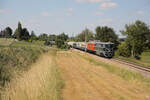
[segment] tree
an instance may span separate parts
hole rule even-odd
[[[31,33],[31,37],[37,37],[34,32],[33,30]]]
[[[38,39],[34,32],[35,31],[32,31],[30,37],[31,41],[36,40]]]
[[[135,58],[139,58],[139,54],[140,56],[141,54],[145,49],[147,44],[148,44],[149,40],[150,39],[146,38],[150,36],[150,30],[149,28],[144,22],[137,20],[135,23],[127,25],[125,25],[125,30],[122,30],[121,32],[122,34],[127,36],[126,41],[125,41],[130,48],[131,52],[131,56]]]
[[[2,31],[4,30],[0,31],[0,37],[3,38],[4,36],[4,31]]]
[[[38,39],[39,37],[39,40],[46,41],[48,39],[48,35],[44,33],[40,35],[39,35]]]
[[[131,53],[129,45],[128,46],[126,42],[122,42],[118,47],[118,49],[116,53],[117,55],[125,57],[130,57]]]
[[[69,47],[66,43],[65,45],[65,41],[67,41],[68,37],[69,36],[64,33],[61,34],[56,37],[55,43],[56,41],[56,46],[59,48],[64,49],[68,49]]]
[[[68,37],[69,36],[64,33],[63,33],[59,35],[58,34],[57,38],[64,41],[67,41]]]
[[[150,49],[150,31],[149,33],[145,33],[146,40],[146,44],[145,49]]]
[[[18,28],[17,28],[13,37],[19,40],[19,41],[23,39],[21,39],[22,33],[22,26],[20,22],[18,22]]]
[[[30,36],[30,35],[27,29],[25,28],[23,28],[22,33],[21,40],[27,40],[25,41],[29,40]]]
[[[59,48],[63,48],[61,47],[65,44],[64,41],[58,38],[56,40],[56,46]]]
[[[10,38],[12,34],[12,29],[10,27],[6,27],[4,31],[4,37],[6,38]]]
[[[81,32],[81,33],[76,36],[76,41],[83,41],[81,42],[86,41],[87,41],[87,42],[91,40],[94,40],[94,36],[93,32],[86,28],[86,29]]]
[[[49,41],[55,41],[56,39],[56,35],[49,35],[48,38]]]
[[[110,28],[106,26],[103,27],[99,26],[96,28],[96,33],[95,38],[96,40],[100,40],[102,42],[111,42],[116,43],[118,38],[118,37],[115,33],[113,29],[114,28]]]

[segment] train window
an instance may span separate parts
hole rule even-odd
[[[113,48],[113,44],[108,44],[107,43],[106,48]]]

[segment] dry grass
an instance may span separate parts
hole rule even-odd
[[[11,45],[14,41],[14,39],[1,38],[0,39],[0,46],[7,46]]]
[[[57,56],[57,62],[62,70],[63,70],[63,72],[62,76],[65,81],[65,86],[62,93],[62,96],[64,100],[149,100],[150,98],[150,88],[146,85],[138,82],[132,82],[125,80],[118,75],[113,73],[112,73],[105,68],[104,63],[103,65],[97,64],[91,62],[87,59],[84,58],[87,57],[87,58],[91,57],[84,54],[81,54],[82,56],[73,51],[74,52],[67,52],[69,51],[64,52],[60,51]],[[93,60],[99,61],[100,62],[101,61],[97,60],[93,57]]]
[[[59,94],[59,90],[62,86],[62,82],[60,78],[59,77],[59,72],[57,68],[57,66],[55,62],[55,57],[56,51],[52,50],[46,54],[42,55],[36,63],[32,65],[31,69],[27,72],[24,73],[22,77],[18,78],[16,78],[10,86],[9,84],[2,96],[2,100],[59,100],[60,98]]]

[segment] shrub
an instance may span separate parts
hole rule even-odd
[[[130,47],[124,42],[118,46],[118,51],[117,49],[116,55],[126,57],[130,57],[131,56]]]
[[[57,48],[62,48],[64,44],[65,44],[63,40],[59,39],[56,39],[56,44]]]
[[[70,49],[70,46],[66,44],[65,44],[61,46],[61,49],[66,49],[66,50]]]

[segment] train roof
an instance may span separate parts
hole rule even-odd
[[[115,44],[111,42],[106,42],[94,41],[88,41],[90,42],[86,42],[87,43],[91,43],[100,44]],[[70,43],[83,43],[84,44],[86,43],[85,42],[67,42]]]
[[[115,43],[109,42],[103,42],[95,41],[91,41],[88,43],[92,43],[101,44],[113,44]]]

